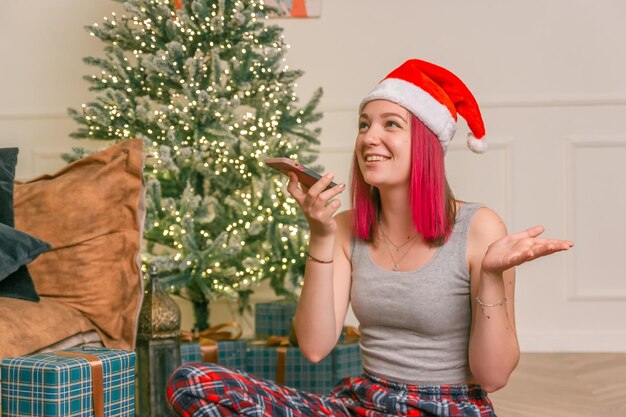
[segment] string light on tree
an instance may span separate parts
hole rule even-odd
[[[321,117],[316,108],[321,95],[319,90],[302,108],[297,105],[295,80],[303,73],[287,67],[284,55],[288,48],[279,27],[267,25],[264,4],[259,1],[188,0],[128,0],[124,15],[113,14],[88,28],[89,33],[104,42],[104,56],[84,59],[98,71],[85,78],[97,95],[95,100],[69,112],[80,125],[73,137],[117,141],[137,137],[144,138],[146,145],[147,214],[144,263],[158,271],[165,287],[194,302],[197,329],[208,326],[208,303],[220,297],[237,298],[244,307],[258,282],[268,279],[278,294],[288,294],[300,284],[308,235],[306,223],[295,202],[283,190],[287,181],[261,162],[268,156],[289,156],[306,165],[315,161],[318,130],[308,127]]]

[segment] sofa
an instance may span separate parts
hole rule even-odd
[[[144,219],[143,147],[141,140],[128,140],[75,161],[57,172],[23,182],[13,181],[19,150],[15,148],[0,149],[0,359],[10,357],[83,345],[92,345],[134,350],[138,317],[143,294],[140,258],[141,239]]]

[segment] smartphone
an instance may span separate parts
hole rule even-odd
[[[290,172],[294,172],[297,176],[299,182],[308,187],[310,187],[323,177],[322,175],[309,168],[306,167],[286,157],[280,157],[276,158],[266,158],[265,163],[271,167],[286,175]],[[332,181],[326,190],[330,189],[338,185]]]

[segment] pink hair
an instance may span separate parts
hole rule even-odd
[[[455,219],[455,209],[454,198],[445,178],[444,152],[437,138],[418,118],[412,115],[411,120],[411,159],[410,202],[414,227],[427,243],[433,246],[440,246],[449,238]],[[353,223],[355,237],[372,242],[380,213],[381,205],[378,189],[366,183],[359,167],[355,151],[353,158],[351,185],[354,212]]]

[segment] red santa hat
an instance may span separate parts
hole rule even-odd
[[[427,126],[438,138],[445,151],[455,133],[457,124],[457,112],[465,119],[470,129],[467,139],[467,145],[473,152],[480,153],[487,151],[487,144],[484,138],[485,130],[479,107],[473,95],[462,81],[452,73],[444,68],[421,60],[413,59],[407,61],[388,75],[363,99],[360,105],[360,112],[369,101],[381,99],[392,101],[406,108]]]

